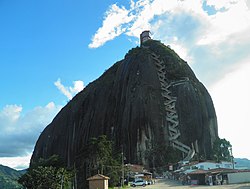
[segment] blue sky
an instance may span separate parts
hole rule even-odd
[[[116,60],[122,58],[122,54],[133,45],[128,43],[122,48],[114,50],[113,46],[118,45],[115,42],[112,47],[108,45],[104,48],[94,50],[87,48],[95,31],[101,25],[104,12],[112,1],[105,1],[101,7],[97,1],[92,1],[87,4],[83,1],[38,1],[36,2],[28,0],[20,1],[8,1],[2,0],[0,4],[1,29],[0,34],[0,55],[2,68],[0,73],[2,82],[0,86],[3,90],[4,99],[0,103],[1,108],[7,104],[22,104],[25,109],[30,109],[38,105],[43,105],[47,103],[48,99],[60,104],[64,97],[58,98],[58,92],[52,83],[59,78],[68,85],[71,85],[72,81],[81,79],[86,83],[95,79]],[[109,55],[111,53],[114,55],[108,57],[103,54]],[[98,58],[102,55],[102,61]],[[98,62],[99,66],[94,65]]]
[[[96,79],[107,69],[117,61],[122,59],[128,50],[138,45],[138,35],[145,29],[151,30],[153,38],[171,46],[181,57],[189,63],[199,80],[207,87],[214,101],[218,119],[220,137],[232,141],[234,156],[250,158],[250,151],[246,151],[246,144],[250,143],[248,135],[250,131],[249,124],[250,89],[248,82],[250,78],[250,2],[246,0],[145,0],[109,0],[105,1],[93,0],[89,1],[77,0],[71,1],[67,0],[41,1],[24,0],[20,1],[0,0],[0,86],[1,90],[0,111],[0,163],[16,168],[28,167],[29,159],[39,134],[58,112],[75,94],[81,90],[90,82]]]

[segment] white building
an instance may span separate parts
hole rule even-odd
[[[210,161],[205,161],[203,162],[193,162],[183,165],[181,169],[182,170],[186,173],[188,173],[199,169],[200,170],[207,170],[219,168],[233,169],[233,163],[231,162],[223,161],[219,163]]]

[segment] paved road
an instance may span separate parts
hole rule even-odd
[[[165,179],[160,179],[159,181],[158,179],[154,185],[150,185],[145,187],[136,187],[136,189],[167,189],[171,188],[172,189],[193,189],[191,188],[198,189],[250,189],[250,183],[240,184],[225,185],[215,186],[186,186],[188,185],[183,186],[183,185],[176,181]],[[132,186],[131,188],[133,188]]]

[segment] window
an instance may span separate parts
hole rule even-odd
[[[194,170],[199,168],[196,166],[192,166],[191,169]]]

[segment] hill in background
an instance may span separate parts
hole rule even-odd
[[[250,160],[246,158],[235,158],[234,161],[236,162],[235,167],[237,169],[250,169]]]
[[[0,188],[3,189],[22,189],[22,186],[18,184],[17,179],[24,174],[26,172],[24,170],[18,171],[9,167],[2,165],[0,165]]]

